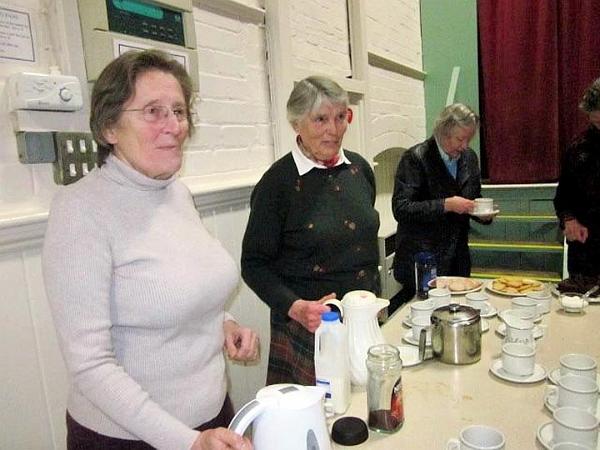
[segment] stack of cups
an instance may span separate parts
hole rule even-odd
[[[489,298],[487,294],[480,292],[474,292],[466,294],[466,304],[480,311],[480,315],[485,315],[491,310],[491,306],[489,302]]]
[[[429,290],[428,294],[428,298],[435,304],[435,308],[445,307],[451,303],[451,293],[449,289],[445,288],[435,288]]]
[[[556,406],[553,415],[553,444],[564,444],[562,448],[584,448],[596,449],[598,442],[598,427],[600,423],[597,417],[598,402],[597,365],[595,360],[588,355],[580,354],[565,354],[560,357],[560,377],[557,381],[558,386],[550,387],[547,393],[549,402]],[[567,444],[579,444],[581,447],[568,447]]]
[[[551,308],[552,294],[547,290],[543,290],[541,291],[535,291],[527,293],[527,298],[534,300],[537,304],[537,310],[538,314],[546,314],[550,312]]]
[[[418,342],[421,330],[426,328],[427,332],[427,343],[431,342],[431,315],[436,306],[432,300],[424,300],[422,301],[417,301],[410,304],[411,314],[412,333],[414,341]]]

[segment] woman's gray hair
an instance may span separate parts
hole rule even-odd
[[[295,86],[291,93],[287,103],[287,117],[290,124],[294,126],[307,114],[319,108],[324,100],[327,100],[334,104],[342,104],[348,107],[349,99],[347,92],[334,81],[328,78],[320,76],[310,76],[298,82]]]
[[[479,116],[468,106],[461,103],[455,103],[444,108],[435,121],[433,133],[436,138],[438,139],[449,136],[452,129],[457,126],[468,128],[472,127],[476,130],[479,126],[480,120]]]
[[[600,111],[600,78],[598,78],[588,87],[584,93],[583,98],[579,105],[579,108],[586,113],[590,113],[596,111]]]

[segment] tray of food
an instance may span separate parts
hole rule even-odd
[[[528,278],[518,277],[502,277],[490,281],[486,284],[487,289],[496,294],[512,296],[514,297],[519,296],[525,296],[530,292],[539,291],[543,290],[543,283],[539,281]]]
[[[480,280],[462,277],[450,276],[440,276],[430,281],[428,284],[430,288],[448,288],[452,295],[461,295],[480,290],[484,283]]]

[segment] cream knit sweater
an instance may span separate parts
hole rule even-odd
[[[223,320],[232,318],[224,313],[224,304],[237,285],[239,275],[235,263],[217,240],[210,236],[202,224],[187,188],[174,177],[168,180],[151,180],[110,155],[105,165],[74,184],[60,190],[53,201],[43,251],[43,270],[47,295],[71,383],[67,410],[77,422],[102,434],[125,439],[140,439],[159,449],[189,449],[198,434],[193,428],[214,417],[220,410],[227,391],[223,350]]]

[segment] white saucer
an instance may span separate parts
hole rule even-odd
[[[412,330],[408,330],[405,334],[402,339],[407,343],[412,345],[417,346],[419,345],[419,341],[414,339],[412,334]],[[431,340],[430,338],[426,340],[426,346],[431,346]]]
[[[553,422],[548,422],[539,426],[537,430],[537,439],[546,450],[551,450],[553,444]],[[600,441],[599,439],[596,449],[600,450]]]
[[[496,308],[492,305],[489,305],[488,309],[487,307],[487,312],[484,313],[480,312],[480,317],[485,318],[489,318],[494,317],[497,313],[498,312]]]
[[[549,371],[548,376],[548,380],[553,384],[557,385],[560,378],[561,377],[560,372],[560,367],[559,367]],[[600,374],[597,374],[596,379],[598,385],[600,388]]]
[[[483,213],[477,213],[473,212],[469,214],[472,216],[477,217],[484,217],[495,216],[501,211],[498,209],[492,210],[494,211]]]
[[[409,367],[417,365],[423,362],[419,357],[419,350],[417,346],[411,345],[401,345],[397,347],[399,351],[402,362],[402,367]]]
[[[536,363],[534,367],[534,373],[530,375],[524,376],[520,376],[511,374],[505,371],[502,366],[502,360],[501,358],[494,360],[490,366],[490,371],[496,376],[506,381],[517,383],[533,383],[541,381],[546,377],[546,370],[540,365]]]
[[[409,328],[412,328],[412,324],[411,317],[412,316],[408,315],[403,319],[402,324],[405,326]]]
[[[546,392],[544,395],[544,405],[550,412],[554,412],[557,406],[558,396],[558,391],[557,389],[554,391]],[[598,402],[597,407],[595,413],[596,417],[600,417],[600,402]]]
[[[534,339],[538,339],[542,337],[543,337],[544,333],[543,329],[540,327],[536,325],[533,329],[533,335]],[[506,333],[506,324],[502,322],[502,324],[501,322],[496,330],[496,332],[499,334],[503,337],[505,337]]]

